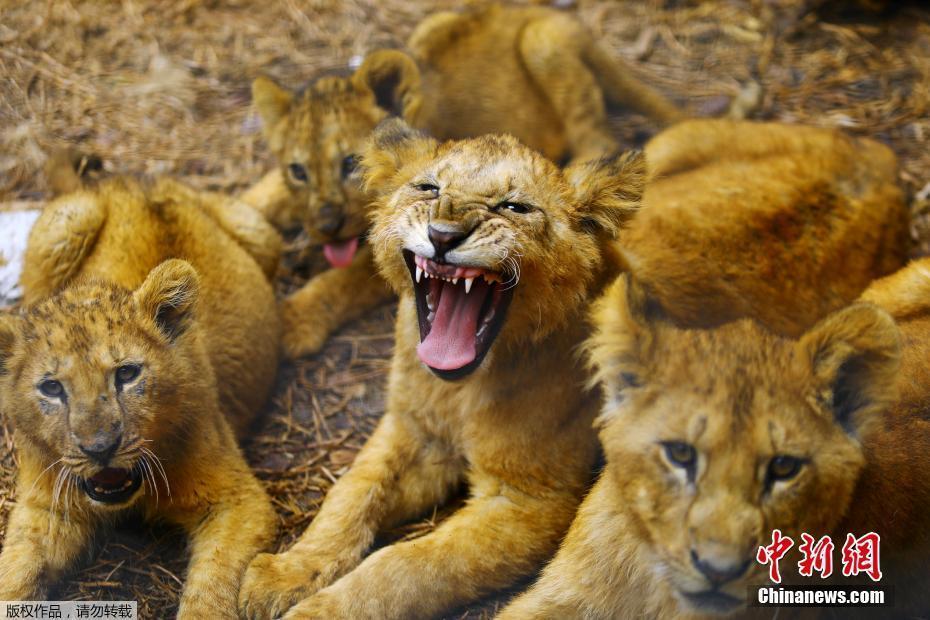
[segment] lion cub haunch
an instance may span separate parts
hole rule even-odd
[[[146,184],[117,178],[95,188],[62,196],[48,205],[31,232],[23,275],[25,304],[18,314],[0,316],[0,407],[13,424],[19,461],[17,503],[10,516],[0,560],[0,600],[43,599],[46,587],[72,568],[91,541],[95,529],[130,514],[184,526],[191,538],[191,559],[178,615],[183,618],[234,617],[240,578],[248,562],[273,539],[275,517],[268,497],[239,452],[234,432],[243,431],[269,394],[277,364],[278,323],[272,288],[259,262],[272,269],[281,239],[251,208],[197,192],[166,179]]]
[[[897,181],[897,161],[890,149],[869,139],[849,137],[835,130],[777,124],[715,120],[685,121],[657,135],[644,149],[651,179],[643,197],[644,207],[620,238],[630,269],[673,318],[691,326],[712,326],[741,317],[752,317],[781,333],[797,335],[823,316],[851,302],[875,279],[897,270],[906,260],[909,244],[907,207]]]
[[[559,552],[530,591],[508,606],[500,618],[583,617],[703,617],[736,612],[745,605],[748,585],[769,583],[767,568],[754,561],[759,546],[770,544],[774,528],[795,540],[795,548],[781,563],[782,578],[798,580],[800,534],[833,535],[837,557],[847,534],[879,533],[882,585],[894,585],[896,611],[926,609],[929,602],[925,567],[930,553],[927,531],[930,502],[930,425],[927,421],[930,302],[902,322],[903,339],[890,315],[875,305],[859,302],[825,317],[796,340],[778,336],[747,319],[710,329],[681,329],[670,324],[641,288],[624,275],[595,307],[596,333],[590,341],[591,356],[606,397],[598,425],[607,460],[603,474],[583,504]],[[899,296],[910,297],[909,289],[886,290],[879,297],[894,307]],[[926,261],[921,268],[924,294],[930,293]]]
[[[259,555],[247,571],[240,600],[246,617],[329,618],[431,618],[532,573],[554,551],[588,483],[597,443],[591,426],[597,397],[583,388],[586,373],[575,352],[588,330],[584,318],[589,299],[609,281],[612,242],[638,207],[644,179],[642,157],[631,155],[562,169],[507,135],[439,144],[395,120],[378,129],[362,163],[368,183],[381,196],[373,207],[373,246],[380,271],[400,296],[386,413],[349,470],[330,490],[317,516],[294,547],[279,555]],[[378,531],[433,509],[465,482],[470,490],[469,502],[432,532],[415,540],[392,544],[366,556]]]

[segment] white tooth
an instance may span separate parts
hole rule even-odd
[[[430,276],[429,272],[424,272],[424,275],[427,280],[428,278],[429,280]]]
[[[458,277],[454,277],[456,278],[452,278],[452,281],[453,285],[457,285],[457,283],[459,279]]]
[[[95,486],[95,492],[99,493],[103,493],[104,491],[104,489],[98,486]]]
[[[467,277],[469,278],[465,278],[465,291],[467,295],[469,293],[473,283],[474,278],[472,277]]]
[[[422,269],[418,266],[416,268],[416,282],[419,283],[423,274],[423,273]]]

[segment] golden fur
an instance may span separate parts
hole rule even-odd
[[[880,533],[882,585],[895,587],[895,613],[916,613],[930,605],[925,567],[930,550],[927,516],[930,505],[930,485],[925,474],[930,464],[930,424],[927,420],[930,341],[930,260],[923,259],[868,288],[861,301],[826,317],[796,340],[778,336],[746,319],[709,330],[683,330],[668,323],[640,287],[624,276],[610,288],[593,313],[599,329],[591,341],[592,359],[607,394],[598,426],[609,464],[583,504],[559,552],[535,586],[498,615],[501,619],[568,617],[609,618],[617,615],[702,618],[725,610],[699,607],[681,594],[708,589],[712,581],[698,570],[691,553],[721,572],[735,568],[734,577],[719,588],[744,602],[748,585],[767,582],[766,569],[754,562],[757,546],[769,543],[775,527],[799,543],[801,532],[832,535],[838,553],[847,533]],[[695,473],[689,474],[663,454],[662,442],[682,441],[697,449]],[[792,477],[765,482],[772,458],[781,453],[802,458],[804,463]],[[782,561],[782,577],[797,580],[797,548]],[[877,303],[895,314],[901,333],[887,312],[867,301]],[[752,617],[772,617],[758,609]]]
[[[361,189],[360,176],[350,158],[359,153],[374,127],[389,115],[397,115],[439,139],[458,139],[493,133],[511,134],[554,161],[590,159],[618,153],[619,147],[608,127],[604,99],[642,111],[663,125],[679,119],[683,114],[654,90],[636,80],[620,60],[607,52],[575,18],[549,8],[491,6],[462,13],[442,12],[429,16],[418,25],[406,45],[409,53],[385,49],[370,54],[351,77],[324,76],[296,94],[261,76],[253,83],[253,99],[263,121],[266,139],[280,166],[242,197],[265,213],[279,227],[292,227],[301,221],[314,243],[326,244],[364,237],[367,229],[366,208],[373,197]],[[293,356],[316,352],[335,328],[388,298],[388,290],[373,273],[371,254],[363,247],[351,265],[309,285],[283,303],[285,352]]]
[[[797,335],[822,316],[851,302],[875,279],[897,270],[906,260],[909,244],[907,207],[897,181],[896,159],[889,148],[866,138],[851,138],[836,130],[778,124],[711,120],[685,121],[657,135],[644,149],[651,179],[643,198],[643,208],[620,239],[630,269],[673,318],[690,325],[710,326],[741,317],[753,317],[781,333]]]
[[[588,483],[595,453],[595,438],[591,428],[597,396],[582,389],[586,374],[574,351],[585,336],[584,313],[588,300],[617,268],[609,254],[611,240],[637,207],[643,181],[642,158],[632,156],[561,169],[511,138],[492,136],[440,145],[395,121],[378,130],[364,159],[367,181],[381,196],[374,207],[373,244],[379,269],[400,297],[386,413],[348,472],[332,487],[314,521],[293,548],[279,555],[259,555],[247,571],[240,600],[246,618],[273,618],[290,609],[285,618],[428,618],[527,576],[553,552]],[[479,367],[454,382],[437,378],[418,358],[418,303],[404,251],[435,257],[426,240],[428,225],[469,232],[445,261],[499,271],[514,295],[499,335]],[[469,485],[469,502],[434,531],[415,540],[393,544],[365,557],[378,531],[433,509],[463,483]],[[517,200],[527,211],[508,207]],[[422,184],[435,183],[435,192]]]
[[[22,279],[26,302],[19,314],[0,316],[0,405],[13,424],[19,461],[17,503],[10,516],[0,562],[0,600],[42,599],[46,586],[72,567],[91,540],[94,529],[130,514],[180,524],[191,537],[191,561],[178,615],[185,618],[234,617],[241,574],[252,557],[273,539],[275,517],[269,499],[240,454],[233,431],[243,431],[269,394],[276,371],[279,329],[272,288],[266,276],[274,270],[281,240],[263,219],[247,206],[191,190],[166,178],[149,184],[114,178],[95,189],[64,195],[48,205],[31,232]],[[89,491],[109,470],[143,486],[140,492],[99,502]]]

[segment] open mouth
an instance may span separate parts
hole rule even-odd
[[[360,240],[358,236],[347,240],[331,242],[323,245],[323,252],[325,257],[332,267],[337,268],[344,268],[350,265],[358,250]]]
[[[733,612],[744,605],[745,601],[717,590],[708,590],[700,592],[681,592],[682,597],[694,608],[704,613],[725,614]]]
[[[417,348],[418,357],[440,378],[452,380],[467,376],[479,366],[499,333],[515,289],[504,284],[500,273],[481,268],[437,263],[404,249],[404,256],[414,284],[420,334],[420,343]]]
[[[104,468],[93,476],[82,480],[83,489],[90,498],[101,503],[116,504],[128,501],[138,490],[142,484],[142,476],[138,471],[118,468]]]

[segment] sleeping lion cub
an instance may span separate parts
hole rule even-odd
[[[583,390],[585,371],[574,351],[587,334],[584,315],[588,300],[616,269],[610,243],[637,207],[643,183],[642,157],[628,156],[562,169],[510,137],[491,136],[443,144],[419,135],[395,119],[377,132],[363,163],[369,184],[382,196],[374,207],[373,244],[379,268],[400,296],[386,413],[349,470],[329,491],[320,510],[300,540],[284,554],[258,556],[248,570],[240,597],[242,612],[249,618],[329,618],[427,618],[527,576],[554,551],[589,481],[597,441],[591,429],[597,396]],[[464,482],[471,491],[467,504],[428,535],[368,553],[377,534],[396,523],[415,518],[444,501]]]
[[[260,114],[268,144],[281,166],[243,196],[244,200],[259,207],[278,227],[291,227],[301,222],[314,243],[319,244],[334,269],[319,275],[283,303],[284,343],[287,354],[295,356],[316,352],[334,329],[387,299],[390,291],[374,274],[370,247],[365,243],[368,227],[366,208],[373,196],[362,188],[357,156],[377,123],[395,114],[438,139],[464,138],[493,133],[511,134],[554,161],[582,160],[616,154],[619,147],[608,126],[604,99],[631,106],[665,125],[682,117],[680,110],[637,79],[619,59],[608,53],[576,19],[549,8],[491,6],[461,13],[441,12],[422,20],[408,40],[409,54],[396,50],[373,51],[351,77],[323,77],[296,94],[261,76],[253,83],[253,99]]]
[[[281,239],[252,209],[163,179],[149,184],[114,178],[93,190],[64,195],[48,205],[31,232],[22,279],[26,305],[15,315],[0,315],[0,407],[14,426],[19,465],[16,505],[10,516],[0,560],[0,600],[43,599],[47,587],[75,565],[92,540],[95,529],[125,517],[163,520],[184,526],[191,538],[191,559],[178,617],[194,619],[235,617],[240,578],[249,561],[273,539],[275,518],[269,499],[241,456],[236,439],[268,396],[276,370],[279,330],[273,294],[266,272],[273,272]]]
[[[930,260],[924,259],[869,287],[862,299],[883,305],[899,322],[903,338],[888,312],[862,301],[828,316],[795,340],[778,336],[747,319],[709,330],[675,328],[641,286],[624,277],[611,287],[594,314],[599,330],[590,343],[592,358],[607,397],[598,424],[607,459],[605,471],[582,506],[560,550],[534,586],[497,617],[509,620],[536,618],[699,617],[736,612],[745,605],[749,585],[770,584],[766,568],[755,561],[759,546],[771,544],[774,528],[795,540],[795,548],[781,561],[781,574],[788,582],[799,579],[797,546],[806,532],[816,540],[830,534],[835,545],[835,579],[840,579],[839,553],[848,535],[880,534],[881,585],[894,587],[895,614],[912,615],[930,605],[928,513],[930,508],[930,428],[927,405],[930,387],[926,361],[930,347]]]

